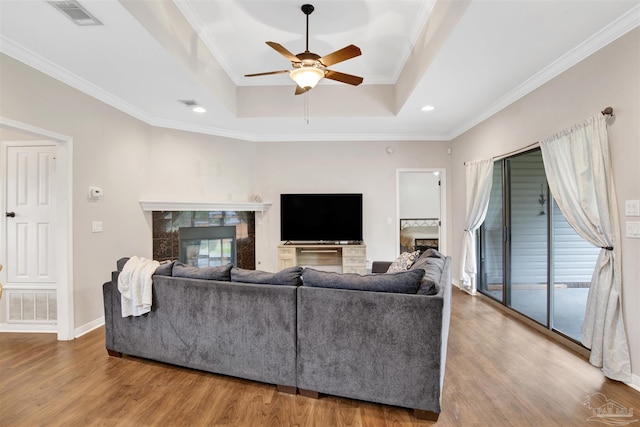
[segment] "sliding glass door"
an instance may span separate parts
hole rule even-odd
[[[576,341],[581,340],[581,331],[589,285],[599,250],[584,240],[570,227],[549,193],[540,150],[536,149],[498,161],[494,165],[494,178],[487,217],[479,232],[479,264],[478,287],[479,291],[548,328],[559,332]]]
[[[540,150],[535,150],[506,160],[508,179],[508,220],[510,266],[507,287],[507,298],[506,302],[508,306],[548,327],[548,271],[548,222],[546,192],[547,185]]]

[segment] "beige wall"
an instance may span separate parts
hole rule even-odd
[[[367,247],[367,259],[372,261],[379,260],[393,260],[396,256],[396,168],[449,168],[450,157],[447,153],[448,142],[283,142],[279,143],[257,143],[257,192],[262,194],[265,201],[271,201],[273,205],[263,219],[258,221],[257,240],[264,242],[257,247],[258,268],[276,270],[277,266],[275,247],[280,242],[279,199],[281,193],[312,192],[346,192],[363,193],[363,237]],[[394,152],[390,154],[386,152],[386,147],[394,147]]]
[[[624,215],[624,200],[640,200],[640,29],[636,29],[619,39],[453,141],[453,156],[452,173],[454,177],[452,192],[454,206],[465,206],[464,161],[485,159],[519,149],[582,121],[608,106],[614,107],[617,121],[609,128],[613,166],[622,230],[627,219]],[[623,307],[627,336],[629,340],[635,384],[640,384],[640,244],[640,240],[623,237],[621,242],[623,258]],[[459,278],[461,245],[464,226],[464,209],[452,210],[452,229],[454,264],[454,278]],[[639,218],[628,218],[635,221]]]
[[[131,255],[150,256],[152,247],[150,214],[142,211],[138,201],[142,199],[209,201],[228,201],[229,197],[242,197],[243,202],[254,189],[255,174],[254,159],[255,154],[254,143],[211,137],[193,133],[154,128],[6,56],[0,54],[0,85],[1,89],[0,116],[73,138],[73,268],[74,324],[77,331],[103,317],[101,285],[108,280],[118,258]],[[97,202],[87,198],[89,185],[101,186],[105,197]],[[91,223],[95,220],[103,221],[104,232],[91,233]],[[13,138],[14,134],[3,132],[0,137]]]

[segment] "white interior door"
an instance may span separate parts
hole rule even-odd
[[[56,193],[55,188],[56,160],[56,144],[33,145],[8,145],[6,153],[6,199],[5,203],[6,245],[5,252],[7,256],[6,275],[7,281],[4,288],[4,322],[13,326],[20,330],[46,331],[56,331],[57,315],[57,307],[56,294],[57,290],[54,239],[56,232]]]

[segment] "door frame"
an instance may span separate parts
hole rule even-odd
[[[447,204],[446,199],[446,168],[398,168],[396,171],[396,210],[395,233],[395,251],[396,255],[399,255],[400,249],[400,173],[407,172],[413,173],[418,172],[430,173],[439,172],[440,184],[440,228],[439,251],[444,254],[447,255],[447,212],[446,208]]]
[[[56,144],[56,210],[57,226],[54,247],[57,272],[57,339],[62,341],[75,339],[73,288],[73,235],[72,220],[73,208],[72,171],[73,139],[74,138],[0,116],[0,127],[33,135],[34,139],[45,139]],[[2,142],[0,153],[0,162],[2,170],[6,172],[6,153],[8,144]],[[6,241],[6,217],[2,216],[0,220],[0,241]],[[6,190],[5,172],[0,175],[0,189]],[[6,259],[6,245],[0,245],[0,259]],[[5,197],[0,197],[0,211],[6,211],[6,204]],[[0,279],[6,280],[6,269],[0,273]],[[28,139],[24,145],[34,145]],[[15,141],[10,144],[16,145]]]

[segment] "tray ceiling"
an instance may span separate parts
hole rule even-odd
[[[334,70],[365,77],[362,85],[354,87],[325,80],[305,95],[294,96],[295,85],[286,74],[246,79],[245,74],[291,68],[288,61],[264,43],[273,40],[295,54],[304,51],[305,19],[299,1],[163,0],[87,0],[78,2],[104,25],[78,26],[45,1],[0,1],[0,51],[152,125],[254,141],[325,140],[450,140],[640,24],[640,8],[637,0],[546,1],[542,0],[503,1],[499,0],[451,1],[437,0],[364,0],[344,1],[316,0],[309,21],[309,50],[322,56],[352,43],[360,47],[363,55],[330,67]],[[208,111],[203,114],[195,113],[179,100],[194,100]],[[429,113],[419,110],[428,103],[436,108]]]

